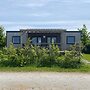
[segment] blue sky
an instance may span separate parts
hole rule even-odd
[[[0,3],[0,25],[2,25],[4,26],[6,31],[17,30],[21,29],[22,28],[61,28],[71,30],[77,30],[77,28],[81,28],[83,24],[86,24],[87,27],[90,32],[90,0],[1,0]]]

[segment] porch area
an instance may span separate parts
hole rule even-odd
[[[58,45],[60,48],[61,42],[61,34],[59,33],[40,33],[34,32],[36,33],[28,33],[28,38],[30,38],[32,45],[39,45],[37,46],[47,47],[51,45],[52,44]]]

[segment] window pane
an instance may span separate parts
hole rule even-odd
[[[13,36],[13,42],[12,40],[13,44],[20,44],[20,36]]]
[[[56,37],[52,37],[52,43],[56,43]]]
[[[51,43],[51,38],[49,36],[47,39],[47,43]]]
[[[38,37],[38,44],[41,44],[41,37]]]
[[[37,44],[37,37],[33,37],[32,40],[32,44]]]
[[[68,35],[67,40],[68,45],[70,42],[70,44],[74,44],[75,42],[75,36],[69,36]]]

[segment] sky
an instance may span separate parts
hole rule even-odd
[[[77,30],[77,29],[82,27],[82,26],[84,23],[87,27],[89,32],[90,30],[90,0],[1,0],[0,3],[0,25],[2,25],[5,29],[7,31],[18,31],[19,29],[26,28],[24,29],[31,28],[57,28],[71,30]]]

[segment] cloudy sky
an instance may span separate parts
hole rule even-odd
[[[87,27],[90,32],[90,0],[1,0],[0,3],[0,25],[2,25],[4,26],[6,31],[15,30],[19,30],[21,28],[61,28],[71,30],[77,30],[77,28],[81,28],[83,24],[86,24]]]

